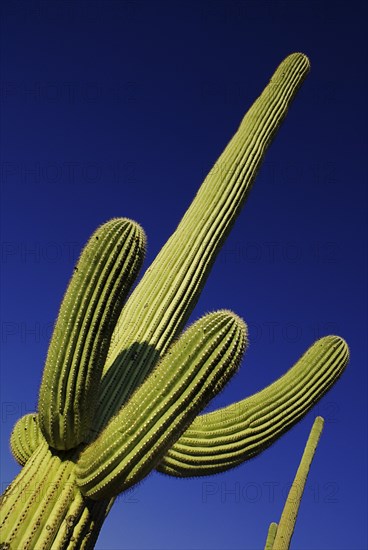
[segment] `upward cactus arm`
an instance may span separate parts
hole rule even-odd
[[[286,115],[289,106],[309,70],[309,61],[303,54],[295,53],[286,58],[277,69],[269,84],[244,118],[237,132],[206,179],[175,232],[161,251],[124,307],[112,339],[102,381],[101,398],[96,417],[96,423],[100,428],[139,385],[156,362],[158,356],[162,355],[188,319],[220,248],[244,202],[263,159],[266,149]],[[134,342],[145,342],[150,346],[149,350],[143,348],[133,364],[127,361],[125,352]]]
[[[84,494],[94,499],[108,498],[116,495],[142,479],[153,469],[170,446],[193,420],[198,413],[223,386],[238,367],[245,347],[245,325],[238,317],[228,311],[219,311],[204,317],[192,325],[172,347],[142,385],[127,403],[102,431],[99,437],[84,450],[77,463],[78,485]]]
[[[50,345],[44,370],[39,397],[39,421],[41,429],[50,445],[58,450],[70,449],[81,443],[88,433],[96,404],[102,369],[107,353],[112,332],[126,297],[142,263],[145,249],[145,237],[143,231],[136,223],[124,218],[116,218],[102,225],[92,236],[82,253],[62,303]]]
[[[334,336],[329,336],[317,341],[287,373],[268,387],[247,399],[210,413],[198,416],[188,429],[163,458],[157,469],[164,473],[180,477],[212,474],[231,468],[260,453],[302,418],[330,388],[342,373],[348,361],[349,351],[344,339]]]

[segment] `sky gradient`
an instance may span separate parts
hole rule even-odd
[[[305,490],[292,545],[294,550],[365,550],[367,546],[367,232],[367,53],[366,32],[367,10],[365,2],[245,1],[24,1],[2,2],[1,128],[1,489],[20,471],[8,448],[9,434],[18,417],[35,410],[45,355],[58,308],[79,253],[95,227],[115,216],[128,216],[143,225],[148,238],[147,267],[175,228],[205,176],[237,128],[247,109],[261,92],[279,63],[290,53],[300,50],[310,57],[312,69],[270,149],[245,206],[219,256],[191,319],[218,308],[231,308],[248,322],[250,343],[240,371],[209,408],[226,405],[263,388],[285,372],[317,338],[329,334],[340,334],[349,344],[352,360],[340,381],[302,421],[260,456],[225,474],[204,478],[178,480],[154,473],[129,494],[120,495],[97,542],[97,550],[256,550],[263,548],[269,523],[278,520],[315,415],[323,415],[325,426]]]

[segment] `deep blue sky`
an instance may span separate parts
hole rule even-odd
[[[97,544],[99,550],[257,550],[263,547],[269,522],[278,520],[314,417],[319,413],[327,420],[312,468],[293,540],[294,550],[365,550],[368,546],[366,527],[367,435],[367,294],[366,290],[367,80],[366,3],[353,1],[126,1],[11,1],[2,2],[1,123],[1,270],[1,374],[1,484],[6,485],[19,470],[8,449],[8,437],[18,416],[34,410],[51,328],[79,251],[96,226],[114,216],[127,216],[140,222],[148,234],[148,265],[177,224],[204,177],[281,60],[294,50],[308,54],[313,68],[269,152],[246,205],[218,259],[192,318],[221,307],[232,308],[248,322],[251,342],[240,372],[213,405],[235,401],[265,386],[289,368],[316,338],[333,332],[345,337],[351,349],[351,362],[343,377],[312,413],[261,456],[238,468],[211,478],[177,480],[155,474],[115,504]]]

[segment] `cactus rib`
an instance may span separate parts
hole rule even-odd
[[[348,361],[349,353],[347,345],[342,338],[335,336],[327,336],[315,342],[291,369],[271,385],[250,397],[221,409],[197,417],[191,425],[166,454],[157,468],[160,472],[180,477],[206,475],[226,470],[235,466],[263,451],[310,410],[317,400],[321,398],[335,382],[344,369]]]
[[[184,326],[196,303],[216,256],[231,228],[246,198],[260,166],[267,148],[286,115],[289,106],[309,70],[309,60],[304,54],[296,53],[289,56],[280,64],[267,87],[245,116],[238,130],[203,183],[194,200],[174,233],[160,252],[124,307],[112,339],[101,385],[100,401],[95,417],[96,431],[100,430],[140,384]],[[146,342],[148,347],[139,352],[134,364],[127,360],[124,351],[135,342]]]
[[[109,221],[96,230],[85,247],[78,262],[61,306],[49,349],[40,390],[39,403],[39,421],[41,430],[51,446],[61,450],[74,448],[82,442],[87,436],[95,408],[103,365],[106,358],[112,332],[126,297],[142,263],[145,249],[145,236],[139,225],[125,218],[118,218]]]
[[[82,453],[77,464],[77,483],[84,494],[94,499],[108,498],[116,495],[140,480],[152,470],[171,444],[186,428],[198,413],[223,386],[238,367],[245,347],[245,324],[232,313],[224,310],[207,315],[192,325],[171,348],[144,383],[105,428],[96,441],[92,442]]]

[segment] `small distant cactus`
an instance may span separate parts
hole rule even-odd
[[[289,550],[292,537],[300,504],[310,467],[323,429],[324,421],[323,417],[317,417],[314,422],[299,466],[294,480],[290,490],[280,519],[279,524],[271,523],[269,529],[266,543],[265,550]]]
[[[272,522],[269,527],[265,548],[264,550],[273,550],[273,546],[278,526],[276,522]]]
[[[297,53],[286,58],[277,69],[267,87],[251,108],[218,161],[226,170],[211,171],[179,225],[128,299],[128,293],[142,263],[145,250],[145,233],[135,222],[124,218],[113,219],[100,227],[91,237],[78,262],[62,303],[49,348],[40,391],[37,413],[25,416],[16,423],[11,438],[11,450],[23,469],[1,497],[0,549],[92,549],[101,527],[117,495],[141,480],[153,469],[178,477],[212,474],[231,468],[256,455],[302,418],[340,376],[348,361],[348,347],[338,336],[327,336],[316,342],[283,377],[255,395],[223,409],[203,415],[197,415],[219,391],[238,368],[247,343],[246,325],[236,314],[226,310],[210,313],[182,332],[197,301],[217,254],[242,207],[273,136],[285,117],[289,106],[309,70],[309,62],[305,55]]]

